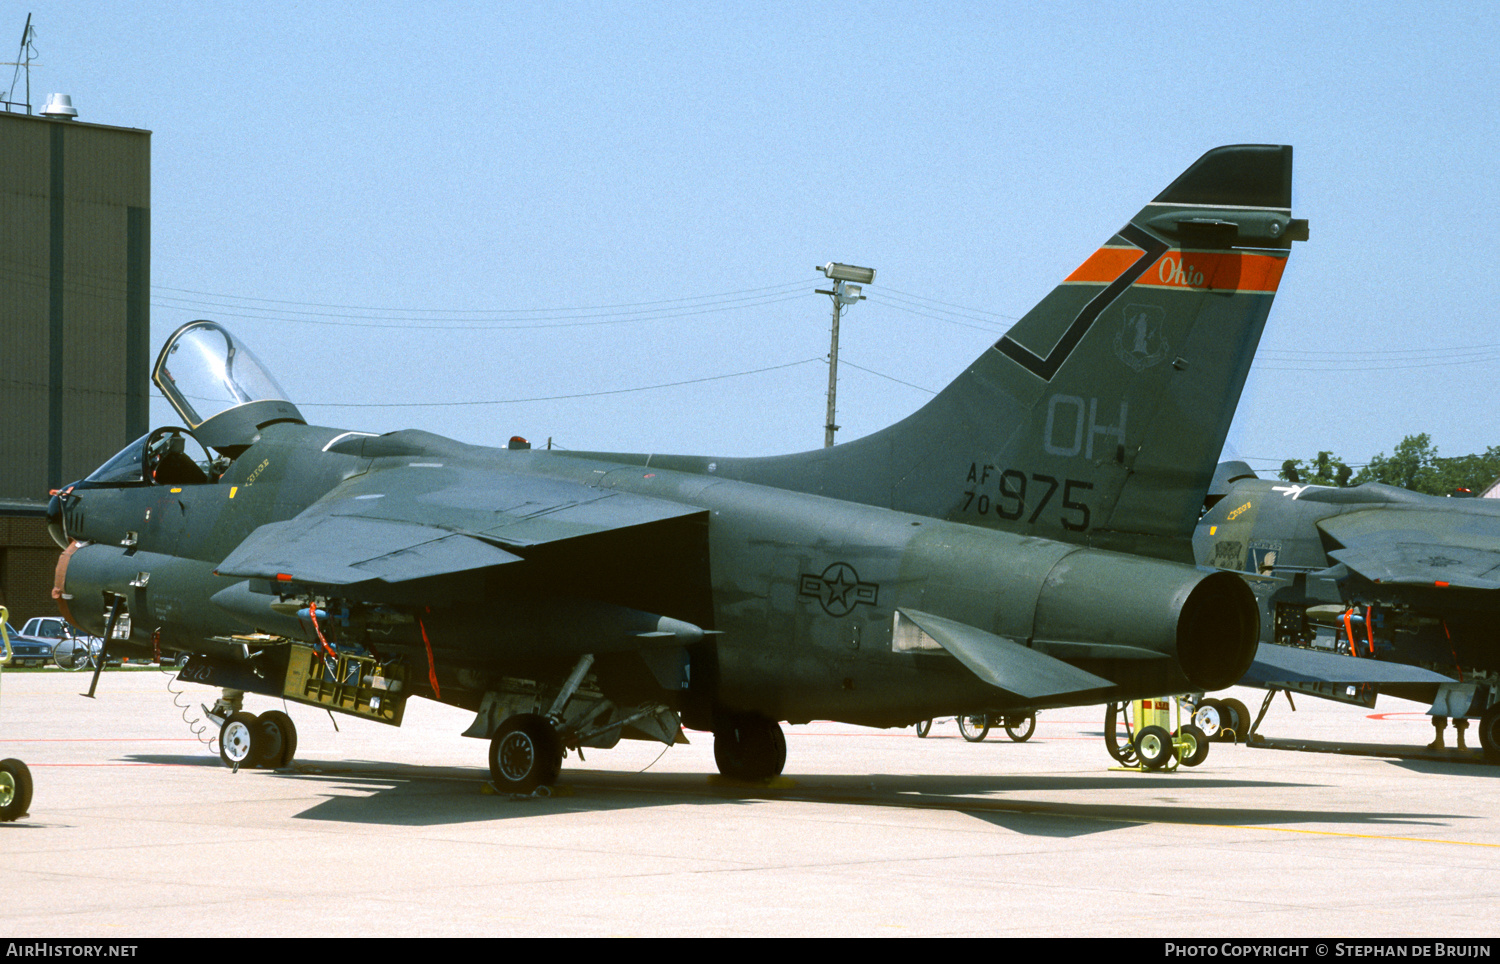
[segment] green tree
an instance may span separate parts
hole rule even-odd
[[[1500,476],[1500,446],[1491,446],[1483,453],[1434,460],[1437,473],[1437,494],[1449,494],[1456,490],[1467,489],[1477,496]]]
[[[1383,452],[1376,455],[1353,479],[1355,484],[1374,481],[1428,494],[1443,494],[1433,490],[1438,482],[1436,469],[1437,450],[1427,433],[1405,437],[1388,458]]]
[[[1455,491],[1466,489],[1478,495],[1500,476],[1500,446],[1491,446],[1482,453],[1448,458],[1441,458],[1428,433],[1405,437],[1389,456],[1382,452],[1356,473],[1340,458],[1328,451],[1321,451],[1311,460],[1290,459],[1283,463],[1279,477],[1290,482],[1342,487],[1370,482],[1379,482],[1432,495],[1452,495]]]
[[[1320,451],[1315,458],[1305,463],[1301,460],[1288,460],[1283,463],[1280,478],[1290,482],[1342,487],[1349,485],[1353,470],[1342,460],[1329,451]]]
[[[1447,458],[1440,458],[1427,433],[1405,437],[1389,457],[1382,452],[1354,477],[1354,482],[1377,481],[1420,492],[1436,495],[1451,495],[1455,490],[1467,489],[1477,494],[1489,486],[1500,474],[1500,446],[1490,446],[1484,453]]]

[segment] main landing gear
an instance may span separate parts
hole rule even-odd
[[[613,747],[630,726],[633,735],[653,738],[670,746],[684,739],[676,711],[656,702],[626,707],[618,706],[591,687],[579,690],[595,658],[584,654],[548,703],[541,700],[542,692],[532,684],[512,690],[497,689],[486,693],[475,720],[465,735],[490,738],[489,763],[492,784],[499,793],[524,797],[556,784],[566,752],[573,749]],[[720,711],[713,716],[714,754],[720,774],[738,780],[763,781],[780,775],[786,760],[786,739],[777,721],[759,713]]]
[[[492,780],[496,788],[502,792],[521,795],[530,794],[539,787],[553,785],[560,774],[564,749],[562,739],[556,728],[546,717],[532,712],[508,717],[490,742],[489,761]]]
[[[715,760],[721,774],[734,779],[753,781],[766,780],[780,775],[786,761],[786,746],[785,737],[778,723],[758,714],[746,713],[742,714],[726,714],[714,728],[714,750]]]

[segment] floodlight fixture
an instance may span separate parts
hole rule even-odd
[[[876,269],[838,263],[830,262],[816,268],[832,280],[854,282],[861,284],[873,284]]]

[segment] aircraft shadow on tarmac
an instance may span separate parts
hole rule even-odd
[[[1443,826],[1466,817],[1453,813],[1299,809],[1233,806],[1235,792],[1317,787],[1314,783],[1204,777],[1198,773],[1189,781],[1170,774],[1104,773],[1093,775],[926,775],[892,774],[793,776],[763,783],[743,783],[701,773],[651,773],[565,768],[555,796],[521,798],[482,793],[486,782],[483,770],[459,767],[426,767],[355,760],[331,762],[297,762],[290,770],[222,773],[224,779],[275,779],[322,784],[331,792],[325,799],[295,815],[300,819],[398,826],[425,826],[531,817],[579,811],[596,812],[682,805],[739,805],[777,801],[959,812],[1014,833],[1062,838],[1089,835],[1145,823],[1226,826],[1335,825],[1356,829]],[[138,754],[127,757],[129,762],[222,767],[217,758],[195,755]],[[1071,803],[1017,796],[1060,792],[1113,792],[1110,803]],[[1164,793],[1183,793],[1219,790],[1225,806],[1201,806],[1162,797]]]
[[[1453,776],[1495,778],[1500,777],[1500,766],[1488,765],[1475,765],[1473,761],[1449,761],[1420,758],[1406,758],[1387,761],[1392,765],[1414,773]]]

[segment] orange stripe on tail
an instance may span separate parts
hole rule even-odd
[[[1136,281],[1136,285],[1219,291],[1229,290],[1259,293],[1274,293],[1278,288],[1286,261],[1284,256],[1245,252],[1201,252],[1173,249],[1164,254]],[[1067,278],[1065,283],[1106,284],[1116,279],[1139,258],[1139,249],[1132,247],[1106,247],[1098,250]]]

